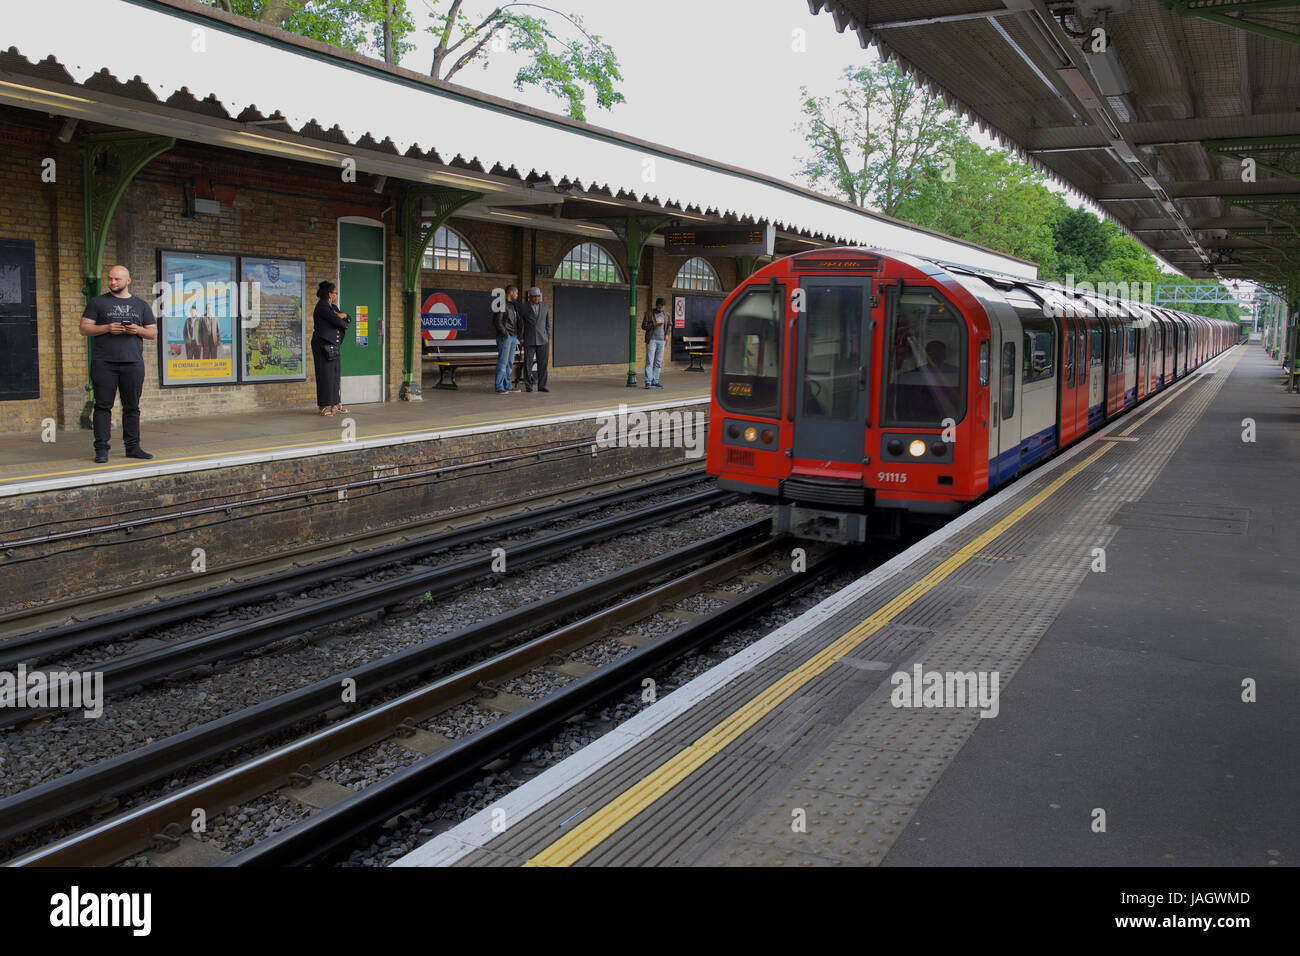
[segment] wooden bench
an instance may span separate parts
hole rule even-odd
[[[712,352],[711,336],[684,336],[680,339],[689,357],[690,363],[685,371],[707,371],[701,363],[705,359],[710,359]]]
[[[426,344],[424,355],[439,366],[439,378],[435,388],[457,389],[456,369],[466,367],[496,367],[498,359],[496,339],[445,339]],[[516,343],[516,352],[512,363],[514,367],[512,383],[518,381],[522,363],[522,348]]]

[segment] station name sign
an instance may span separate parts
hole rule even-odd
[[[725,256],[758,255],[773,255],[775,229],[770,223],[754,226],[705,226],[690,228],[672,228],[664,231],[665,251],[671,254],[686,256],[706,255]]]

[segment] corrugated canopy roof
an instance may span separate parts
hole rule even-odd
[[[829,10],[840,29],[853,29],[864,44],[873,40],[973,119],[1065,184],[1100,203],[1113,218],[1168,261],[1191,274],[1259,277],[1276,246],[1289,247],[1300,217],[1300,3],[1277,0],[1068,0],[807,0],[812,11]],[[1104,31],[1105,53],[1092,53],[1098,30]],[[1243,176],[1245,159],[1255,159],[1254,180]]]
[[[754,172],[741,170],[453,86],[181,0],[44,0],[10,6],[0,27],[0,102],[195,141],[335,166],[351,156],[358,171],[485,192],[485,203],[503,208],[580,201],[600,203],[612,215],[641,212],[677,214],[689,221],[770,221],[789,237],[875,246],[1021,276],[1035,276],[1032,264],[903,224]]]

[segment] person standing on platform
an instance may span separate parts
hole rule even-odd
[[[549,392],[547,367],[552,324],[549,305],[543,301],[540,287],[531,287],[528,291],[527,301],[520,309],[525,347],[524,368],[525,390],[531,393],[534,383],[540,392]],[[535,383],[532,375],[532,367],[535,361],[537,365],[537,377]]]
[[[126,267],[116,264],[107,273],[108,292],[89,300],[80,322],[80,334],[94,338],[90,374],[94,392],[94,462],[107,463],[111,434],[111,413],[117,394],[121,395],[123,439],[126,457],[148,460],[155,457],[140,447],[139,406],[144,380],[143,339],[154,340],[157,335],[156,320],[148,304],[130,293],[131,275]]]
[[[646,351],[645,388],[662,388],[660,377],[666,342],[667,315],[663,308],[666,300],[660,296],[656,301],[654,309],[647,312],[643,319],[642,326],[646,334]]]
[[[519,308],[517,304],[518,288],[512,284],[505,289],[506,297],[501,310],[494,313],[493,322],[497,337],[498,359],[495,382],[495,393],[513,392],[518,390],[513,387],[512,374],[515,353],[519,341],[520,327]]]
[[[341,342],[343,334],[349,324],[349,317],[337,308],[338,292],[334,282],[322,281],[317,288],[318,302],[313,313],[314,327],[311,346],[314,361],[319,411],[321,415],[328,417],[337,412],[349,412],[340,402],[341,364]]]

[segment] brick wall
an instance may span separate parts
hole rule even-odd
[[[337,169],[183,143],[149,163],[125,191],[110,225],[100,276],[114,263],[126,264],[133,276],[132,292],[151,303],[153,283],[158,280],[158,249],[304,259],[307,273],[307,309],[310,314],[315,286],[322,279],[337,280],[337,219],[343,216],[361,216],[384,222],[388,246],[385,357],[387,399],[396,401],[401,389],[404,354],[403,237],[399,234],[400,184],[391,181],[383,195],[373,193],[374,178],[362,173],[355,183],[344,183]],[[80,129],[68,145],[57,141],[61,121],[30,111],[0,108],[0,236],[36,242],[38,327],[41,394],[38,399],[4,403],[0,432],[32,434],[46,418],[55,418],[60,430],[76,430],[87,399],[87,341],[77,330],[86,299]],[[536,283],[553,303],[556,281],[533,275],[534,262],[553,266],[586,237],[453,217],[448,224],[467,239],[484,262],[485,275],[424,269],[419,286],[487,290],[513,283],[525,290]],[[308,357],[307,381],[163,387],[158,382],[160,342],[146,343],[143,421],[217,415],[266,408],[315,406],[314,370]],[[648,247],[643,256],[638,285],[638,313],[661,295],[671,301],[673,280],[684,259]],[[730,258],[711,261],[726,289],[734,287],[737,272]],[[628,367],[622,362],[565,371],[621,377]],[[217,200],[220,212],[186,215],[192,199]],[[627,274],[622,244],[612,239],[598,241]],[[56,159],[56,182],[41,183],[42,159]],[[644,344],[636,334],[637,369],[644,365]],[[426,387],[437,377],[434,369],[422,369]]]
[[[583,448],[546,452],[561,446],[594,441],[598,423],[586,420],[308,457],[205,470],[24,496],[21,521],[5,529],[7,541],[36,537],[49,530],[89,529],[124,517],[161,519],[131,531],[106,531],[54,543],[10,547],[0,561],[8,595],[44,602],[137,583],[192,576],[193,548],[204,548],[208,574],[219,580],[222,567],[367,530],[404,526],[415,520],[481,506],[520,501],[687,460],[680,448],[604,448],[594,455]],[[523,459],[434,474],[417,474],[440,468],[533,452]],[[339,487],[354,482],[364,483],[340,499]],[[382,487],[372,479],[411,476]],[[93,544],[94,561],[87,562],[85,545]],[[686,410],[707,414],[707,404]]]

